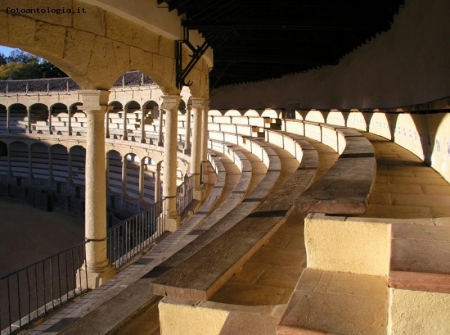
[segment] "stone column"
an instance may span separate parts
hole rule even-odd
[[[194,177],[194,199],[201,200],[202,196],[201,181],[201,172],[202,150],[202,115],[203,99],[199,98],[191,98],[192,103],[193,121],[193,136],[191,156],[190,172]]]
[[[27,133],[31,133],[31,107],[29,106],[27,106],[27,131],[26,131]]]
[[[48,111],[48,128],[49,134],[50,134],[54,133],[52,131],[52,107],[50,107]]]
[[[71,118],[71,109],[69,106],[68,113],[68,134],[69,136],[72,135]]]
[[[145,132],[145,122],[146,114],[145,110],[146,110],[144,106],[142,106],[141,109],[141,141],[139,142],[144,143],[146,143]]]
[[[188,105],[186,109],[186,129],[185,138],[184,153],[186,154],[190,154],[191,152],[191,109],[191,105]]]
[[[208,121],[209,101],[205,100],[203,105],[202,124],[201,150],[202,170],[202,182],[206,184],[207,174],[207,165],[208,139],[209,138],[208,133]]]
[[[122,159],[122,195],[123,199],[127,199],[127,166],[128,162],[127,155],[124,155]]]
[[[109,113],[114,107],[111,105],[109,105],[106,111],[105,124],[105,136],[106,138],[110,138],[109,123],[110,123],[109,118]]]
[[[164,211],[166,230],[171,231],[175,231],[180,225],[180,218],[177,212],[176,201],[177,179],[177,130],[178,108],[180,96],[176,95],[169,95],[160,97],[163,99],[162,108],[166,114],[166,119],[164,139],[164,159],[163,189],[164,207]]]
[[[155,185],[154,183],[154,201],[155,203],[161,200],[161,162],[160,162],[156,164]]]
[[[105,115],[108,103],[109,91],[95,90],[88,90],[84,91],[80,91],[83,103],[82,109],[87,115],[86,155],[85,180],[85,239],[89,241],[86,245],[86,261],[88,284],[89,288],[95,288],[101,285],[115,274],[115,267],[110,264],[107,258],[107,233],[106,210],[105,149],[105,134],[104,123]],[[79,271],[85,271],[84,265]]]
[[[6,127],[7,133],[10,133],[10,118],[11,110],[11,106],[9,106],[7,107],[6,122]]]
[[[126,105],[123,111],[123,140],[128,140],[127,133],[127,108]]]
[[[361,113],[363,116],[366,124],[366,128],[365,131],[368,132],[369,132],[370,128],[370,122],[372,118],[373,112],[361,112]]]
[[[162,132],[164,120],[164,111],[161,107],[159,110],[159,120],[158,137],[158,146],[163,146],[163,132]]]

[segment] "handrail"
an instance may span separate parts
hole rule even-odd
[[[86,245],[90,241],[85,241],[57,253],[9,274],[0,277],[0,330],[2,334],[9,334],[17,330],[48,313],[56,307],[82,294],[88,290],[88,280],[86,264]],[[84,276],[80,270],[84,267]],[[8,326],[3,329],[4,325]]]

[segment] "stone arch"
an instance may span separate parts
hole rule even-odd
[[[175,62],[173,48],[173,41],[129,20],[101,8],[83,3],[82,6],[90,6],[89,11],[96,14],[89,16],[89,25],[81,15],[27,14],[13,14],[2,11],[2,19],[8,32],[0,35],[0,44],[11,47],[16,47],[46,59],[68,74],[82,89],[110,89],[121,74],[131,70],[139,70],[147,74],[167,91],[173,93],[178,91],[175,86]],[[105,62],[109,64],[106,71]]]
[[[141,105],[134,100],[131,100],[125,104],[122,116],[123,118],[123,127],[124,131],[123,135],[123,139],[126,140],[128,139],[128,133],[130,133],[132,137],[137,125],[139,125],[139,121],[141,112]]]
[[[208,115],[211,116],[223,116],[223,114],[218,110],[212,109],[208,111]]]
[[[29,169],[29,149],[28,145],[23,142],[19,141],[13,141],[9,147],[9,152],[11,164],[11,176],[15,177],[19,177],[28,178],[30,172]]]
[[[125,186],[124,191],[124,195],[131,198],[135,199],[139,199],[139,176],[140,166],[141,160],[137,154],[133,153],[127,153],[124,157],[123,161],[124,167],[123,181]]]
[[[50,176],[49,171],[50,164],[49,159],[49,147],[41,142],[36,142],[38,143],[34,143],[30,146],[31,158],[31,175],[33,179],[49,180]]]
[[[53,180],[57,182],[68,183],[69,177],[69,153],[68,148],[60,144],[55,144],[50,147],[51,161],[52,159]]]
[[[420,133],[413,115],[406,113],[400,113],[398,116],[395,127],[394,141],[398,144],[412,152],[422,160],[426,159],[425,158],[425,151],[422,144]],[[435,144],[433,149],[433,153],[435,156],[439,156],[440,151],[444,149],[436,150],[436,147],[438,146],[445,147],[444,140],[440,141],[437,135],[435,138]]]
[[[250,109],[244,113],[244,116],[251,117],[258,117],[260,116],[258,112],[257,111],[253,109]]]
[[[365,131],[367,131],[367,124],[363,114],[358,110],[352,109],[349,114],[347,121],[347,127],[349,127]]]
[[[0,157],[7,157],[8,155],[8,147],[6,143],[2,141],[0,141]]]
[[[9,106],[10,117],[9,122],[9,128],[10,132],[15,133],[21,133],[25,132],[27,123],[26,119],[27,117],[27,107],[24,105],[20,103],[15,103]]]
[[[86,150],[83,146],[79,145],[71,146],[69,152],[70,154],[70,160],[71,164],[70,168],[71,176],[71,181],[73,185],[80,185],[84,186],[85,182],[85,170]]]
[[[68,108],[66,104],[59,102],[53,103],[55,104],[50,105],[49,112],[49,117],[52,116],[57,116],[61,113],[63,113],[67,114],[67,112]]]
[[[278,118],[278,114],[277,111],[274,110],[270,108],[267,108],[262,112],[261,117],[263,117]]]
[[[374,112],[372,116],[371,121],[369,127],[369,132],[372,133],[382,136],[390,140],[394,139],[393,138],[393,135],[391,130],[392,128],[390,122],[387,117],[386,113],[378,112]]]
[[[146,120],[150,119],[151,121],[148,123],[152,123],[152,121],[158,118],[159,118],[159,106],[157,102],[153,100],[148,100],[150,101],[147,101],[142,105],[145,111],[146,119]]]
[[[116,194],[121,195],[123,188],[122,171],[122,167],[123,161],[122,156],[119,151],[113,150],[109,150],[107,153],[107,165],[108,181],[107,186],[109,190],[112,194]]]
[[[0,141],[0,175],[3,176],[7,176],[8,174],[8,152],[9,152],[7,143]]]
[[[331,110],[328,115],[326,121],[327,124],[331,124],[336,125],[345,126],[345,120],[344,116],[341,111],[334,109],[336,110]]]
[[[306,115],[305,111],[301,110],[297,110],[297,108],[294,113],[294,117],[297,120],[304,120],[304,115]]]
[[[307,114],[305,118],[305,120],[310,121],[322,123],[325,123],[325,120],[323,115],[321,111],[317,110],[310,110]]]
[[[6,132],[7,126],[7,109],[5,105],[1,104],[0,105],[0,132]]]
[[[231,109],[227,111],[226,111],[224,115],[225,116],[242,116],[241,112],[235,109]]]
[[[142,200],[146,203],[154,203],[154,194],[155,180],[156,166],[153,159],[149,156],[144,156],[141,161],[141,165],[143,166],[143,186],[144,192]]]

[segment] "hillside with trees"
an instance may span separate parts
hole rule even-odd
[[[67,75],[57,67],[46,60],[21,50],[14,50],[8,57],[1,53],[0,54],[0,80],[15,79],[13,80],[22,79],[56,78],[67,77]]]

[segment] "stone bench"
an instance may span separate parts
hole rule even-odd
[[[346,145],[339,158],[327,172],[301,195],[295,202],[295,209],[301,212],[336,214],[361,214],[366,211],[371,189],[375,179],[376,167],[376,161],[372,144],[360,133],[354,130],[343,127],[335,127],[334,131],[344,137]],[[304,126],[311,127],[316,126],[315,131],[320,130],[320,139],[322,139],[322,128],[329,129],[333,127],[309,123]],[[306,132],[313,132],[306,128]]]
[[[309,147],[304,150],[304,160],[299,167],[281,187],[273,192],[266,192],[267,196],[261,200],[258,194],[265,188],[262,182],[257,186],[262,188],[256,189],[241,204],[257,203],[252,211],[238,222],[226,230],[221,229],[221,224],[216,224],[201,235],[192,243],[185,247],[186,251],[181,260],[177,259],[173,262],[168,261],[163,263],[148,274],[149,277],[158,277],[151,285],[152,293],[159,295],[165,295],[187,299],[206,300],[215,292],[267,241],[283,222],[287,213],[292,207],[293,202],[307,186],[317,170],[318,165],[317,154],[313,148]],[[278,178],[280,171],[280,165],[276,171],[268,169],[267,176],[276,175],[275,182]],[[268,157],[272,157],[269,152]]]

